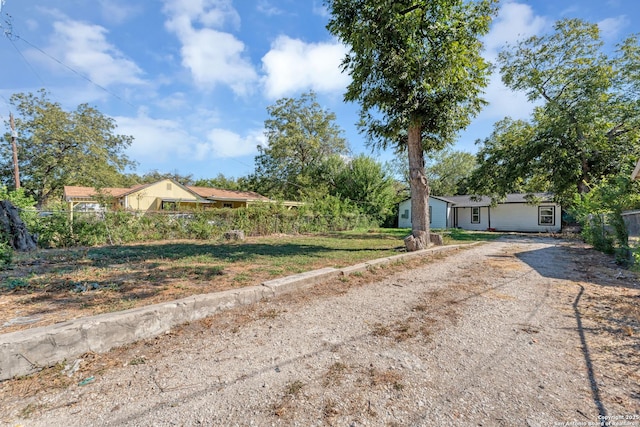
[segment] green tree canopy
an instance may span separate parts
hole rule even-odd
[[[345,155],[349,152],[347,142],[342,136],[342,131],[335,122],[335,114],[323,109],[317,102],[315,93],[309,92],[297,98],[283,98],[267,108],[270,118],[265,121],[265,126],[268,143],[266,147],[258,146],[259,153],[255,159],[255,172],[250,178],[253,190],[270,197],[301,201],[317,191],[315,170],[332,155]]]
[[[171,179],[183,185],[193,185],[194,183],[193,175],[189,174],[183,175],[177,171],[171,172],[160,172],[157,170],[152,170],[147,172],[141,176],[136,174],[130,174],[126,176],[131,185],[138,184],[145,184],[154,183],[166,179]]]
[[[637,39],[631,36],[621,44],[613,55],[607,56],[604,52],[597,25],[574,19],[557,22],[552,33],[527,39],[501,52],[499,57],[504,83],[512,89],[525,91],[531,101],[539,102],[529,122],[506,119],[497,123],[491,136],[482,142],[478,155],[478,167],[472,181],[477,193],[500,195],[516,190],[533,191],[543,189],[553,191],[561,199],[570,201],[575,193],[582,194],[604,177],[616,175],[630,159],[636,160],[640,153],[638,120],[640,116],[640,58]]]
[[[466,194],[468,180],[476,166],[476,155],[467,152],[455,150],[448,147],[440,151],[428,153],[425,158],[425,172],[430,184],[430,194],[437,196],[441,196]],[[396,157],[393,162],[395,171],[404,179],[408,186],[409,180],[409,172],[405,158]]]
[[[481,56],[482,44],[478,38],[487,33],[496,2],[492,0],[467,1],[453,0],[433,0],[426,2],[411,0],[325,0],[332,17],[328,25],[330,32],[340,38],[350,48],[343,62],[344,70],[350,73],[352,80],[345,95],[345,100],[361,103],[361,127],[373,145],[384,148],[391,146],[400,151],[408,153],[412,202],[413,246],[417,248],[425,247],[428,243],[429,225],[427,203],[429,192],[428,181],[424,171],[424,151],[440,150],[455,139],[457,132],[469,124],[471,118],[479,112],[484,103],[481,97],[482,88],[486,86],[490,67]]]
[[[224,174],[220,173],[214,178],[202,179],[196,180],[194,184],[195,186],[216,188],[228,190],[237,190],[241,191],[246,189],[242,186],[245,185],[244,178],[235,179],[233,178],[227,178]]]
[[[350,200],[357,206],[359,211],[365,214],[378,223],[383,223],[394,212],[395,204],[399,202],[394,184],[393,178],[388,170],[373,158],[364,155],[360,155],[348,161],[343,161],[342,166],[334,175],[334,185],[330,192],[333,195]]]
[[[115,134],[116,126],[115,121],[87,104],[81,104],[72,112],[65,111],[60,104],[50,101],[46,90],[40,90],[37,94],[29,93],[19,93],[11,96],[10,101],[17,111],[16,128],[19,133],[18,143],[19,149],[19,163],[22,185],[28,194],[34,196],[40,206],[44,205],[53,197],[61,197],[63,185],[78,185],[96,187],[120,186],[126,179],[123,174],[126,168],[134,164],[123,152],[132,142],[133,137]],[[12,174],[12,157],[10,151],[10,144],[3,144],[1,148],[0,171],[5,182],[10,182]]]

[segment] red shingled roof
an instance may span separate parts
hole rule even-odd
[[[90,187],[72,186],[64,186],[64,197],[67,198],[71,197],[74,198],[90,198],[94,197],[98,195],[104,195],[116,197],[120,197],[130,191],[134,191],[134,188],[103,188],[98,190],[94,188]],[[135,189],[143,185],[137,185]]]

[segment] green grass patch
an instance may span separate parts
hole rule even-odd
[[[50,306],[63,307],[67,316],[76,317],[110,311],[116,311],[183,297],[190,294],[215,292],[258,284],[263,281],[327,267],[340,268],[405,252],[403,239],[411,232],[407,229],[364,229],[359,231],[337,232],[309,235],[283,235],[268,237],[250,237],[246,241],[229,243],[197,240],[183,240],[72,249],[46,249],[16,256],[12,270],[0,270],[0,297],[23,299],[19,306],[21,316],[42,312],[42,307],[37,304],[44,301]],[[468,242],[499,237],[498,233],[475,233],[450,230],[447,239],[448,243]],[[0,313],[0,324],[12,317],[11,313]],[[38,294],[27,299],[21,295],[32,295],[36,290]]]
[[[492,241],[504,235],[498,232],[469,231],[458,229],[448,229],[446,230],[441,230],[442,234],[445,239],[445,244],[468,243],[482,241]],[[437,229],[435,232],[439,232]]]

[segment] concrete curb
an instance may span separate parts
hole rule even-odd
[[[101,353],[120,346],[159,335],[178,325],[198,320],[230,308],[252,304],[267,298],[275,297],[290,292],[307,288],[334,277],[360,272],[376,266],[397,262],[415,257],[456,250],[467,245],[453,245],[428,249],[374,260],[341,269],[325,268],[264,282],[260,285],[208,294],[195,295],[178,300],[113,313],[109,313],[77,319],[57,324],[4,334],[0,334],[0,381],[37,372],[41,369],[63,361],[76,358],[87,352]]]
[[[263,282],[262,285],[271,290],[274,294],[276,296],[296,290],[304,289],[312,286],[324,280],[339,276],[342,273],[337,269],[328,267],[322,269],[316,270],[272,280]]]

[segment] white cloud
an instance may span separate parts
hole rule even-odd
[[[540,33],[549,23],[546,18],[535,15],[531,6],[515,2],[504,3],[500,9],[497,17],[494,21],[489,34],[484,38],[485,50],[484,55],[487,60],[495,63],[499,52],[508,44],[514,44],[518,41]],[[485,91],[485,99],[490,103],[480,115],[480,119],[496,120],[508,116],[518,119],[527,119],[535,106],[527,101],[526,93],[520,92],[514,92],[503,84],[498,70],[496,69],[491,77],[489,84]]]
[[[165,0],[164,12],[169,16],[168,26],[173,25],[173,21],[180,21],[188,23],[190,27],[192,22],[196,22],[206,27],[222,29],[229,24],[233,29],[237,29],[240,24],[240,17],[236,10],[233,8],[231,0]]]
[[[268,16],[281,15],[285,12],[275,6],[274,6],[267,0],[260,0],[257,5],[257,8],[258,12],[262,13]]]
[[[490,103],[480,114],[480,119],[498,120],[508,116],[515,119],[528,119],[535,105],[528,101],[526,94],[523,92],[517,92],[508,88],[502,83],[500,74],[496,73],[491,76],[489,84],[486,89],[485,99]]]
[[[137,161],[146,163],[150,162],[155,163],[190,158],[194,147],[198,142],[196,138],[190,135],[180,122],[173,120],[149,118],[144,112],[140,112],[136,117],[114,117],[118,126],[117,133],[125,135],[132,135],[135,139],[126,152],[130,158]]]
[[[208,29],[194,30],[182,37],[183,46],[181,50],[183,59],[182,64],[190,69],[196,84],[203,87],[210,87],[220,83],[230,86],[236,94],[244,94],[248,92],[250,84],[257,80],[257,74],[250,63],[241,56],[245,45],[230,34]]]
[[[524,4],[513,2],[503,4],[500,9],[497,17],[494,21],[489,33],[484,39],[487,58],[493,61],[497,56],[497,52],[503,48],[507,43],[511,44],[539,33],[549,22],[543,17],[535,15],[531,6]]]
[[[214,128],[208,134],[208,143],[204,144],[198,144],[196,152],[196,157],[201,159],[209,157],[220,158],[225,158],[238,157],[248,155],[252,155],[257,153],[257,145],[266,145],[266,138],[262,129],[250,131],[245,137],[226,129]]]
[[[97,25],[92,25],[73,20],[68,19],[54,22],[54,33],[51,37],[52,43],[44,49],[52,56],[60,60],[67,66],[87,77],[99,85],[104,86],[115,84],[133,84],[137,85],[145,83],[140,76],[144,73],[137,65],[113,45],[108,42],[106,36],[108,32],[104,27]],[[44,56],[39,52],[32,50],[27,53],[32,58],[42,62]],[[59,68],[59,64],[54,65]]]
[[[239,25],[240,20],[239,16],[228,0],[174,0],[165,2],[164,10],[168,17],[165,25],[167,29],[176,34],[181,43],[182,65],[190,70],[195,83],[200,87],[207,89],[211,88],[218,84],[223,84],[232,88],[235,93],[240,94],[248,93],[252,84],[258,79],[257,74],[249,60],[244,55],[245,47],[244,43],[231,34],[218,30],[229,24],[236,29]]]
[[[349,75],[341,73],[340,65],[347,51],[346,47],[338,42],[326,43],[304,43],[303,41],[285,36],[280,36],[272,43],[271,50],[262,58],[263,66],[266,75],[263,80],[266,97],[273,99],[308,89],[312,89],[318,92],[326,92],[343,91],[349,83]]]
[[[198,162],[219,158],[228,158],[256,154],[258,144],[267,144],[263,129],[249,131],[243,136],[227,129],[209,127],[216,121],[211,112],[198,111],[196,116],[174,120],[166,119],[157,119],[149,117],[145,110],[141,109],[135,118],[122,116],[114,118],[118,126],[117,133],[134,136],[134,141],[127,151],[128,156],[132,159],[145,164],[158,164],[165,163],[170,164],[181,161]],[[209,124],[198,129],[194,126],[188,125],[192,121],[198,121]],[[203,136],[195,135],[200,131],[204,131]]]
[[[614,18],[607,18],[601,21],[597,24],[599,28],[601,36],[606,40],[615,40],[623,29],[628,26],[630,22],[626,15],[622,15]]]

